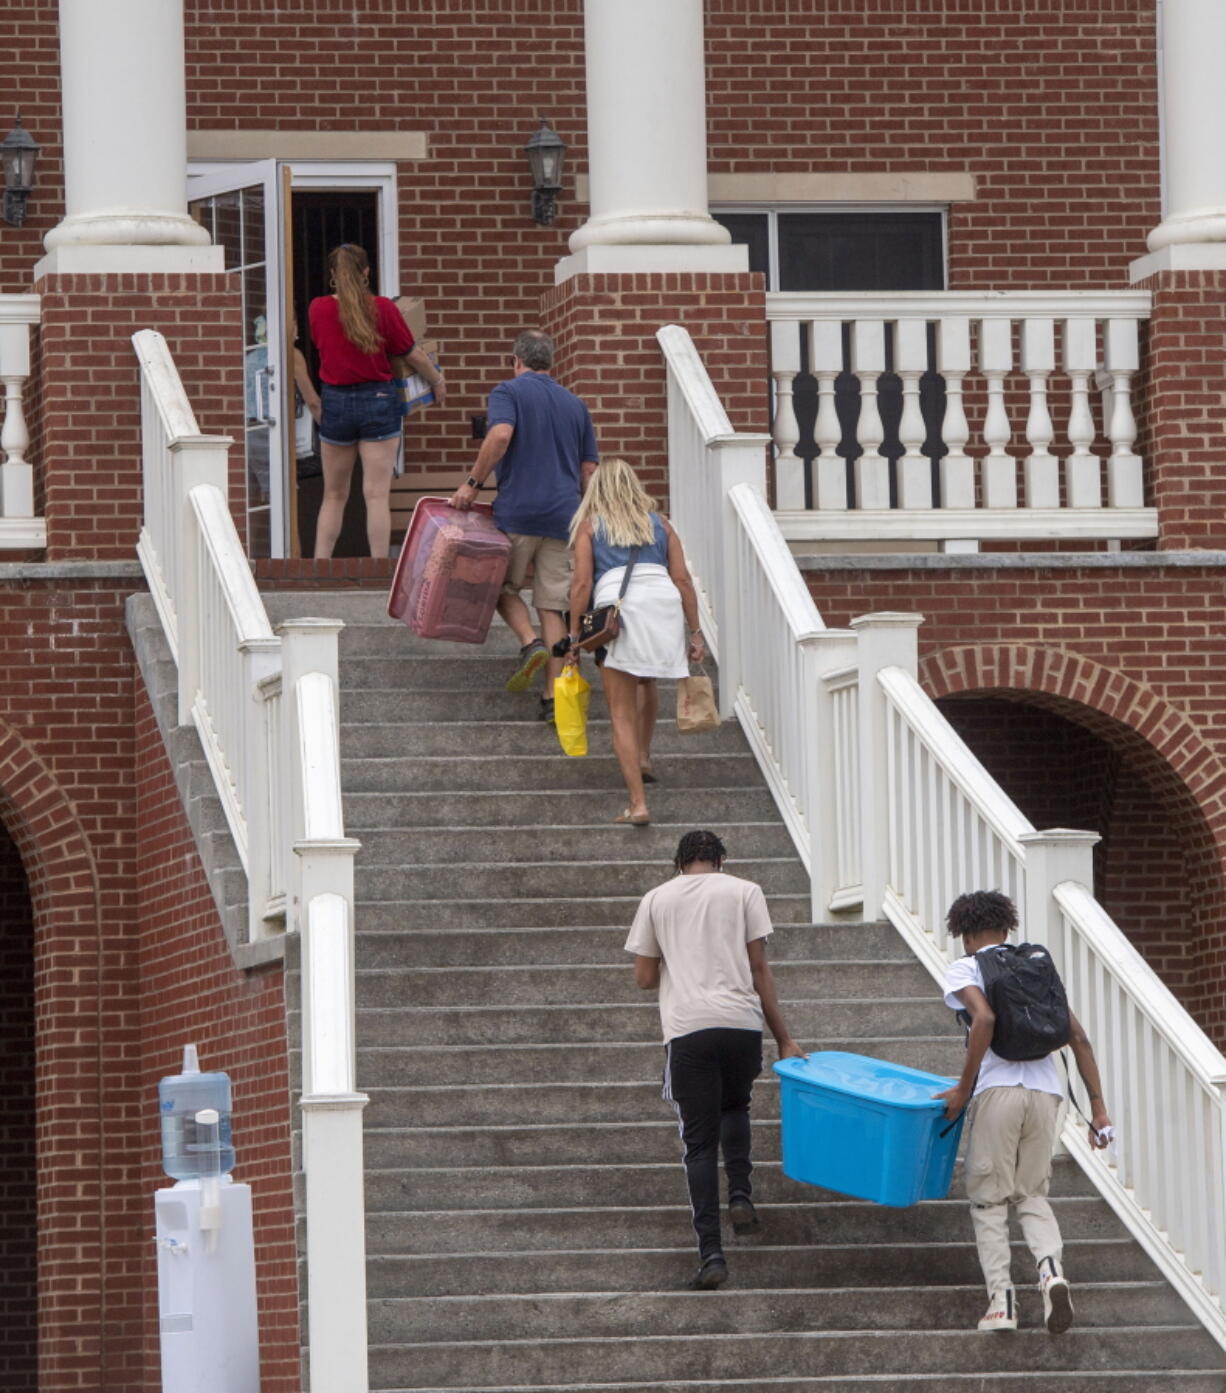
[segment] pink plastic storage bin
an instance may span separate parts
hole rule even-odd
[[[422,497],[416,505],[394,575],[388,602],[388,614],[402,621],[414,633],[424,637],[479,644],[485,640],[510,559],[511,540],[494,525],[490,504],[475,504],[469,512],[452,509],[444,498]]]

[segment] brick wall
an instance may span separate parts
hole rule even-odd
[[[37,1320],[36,1289],[34,1033],[32,911],[24,870],[16,846],[0,830],[0,1385],[9,1393],[37,1393]]]
[[[1181,901],[1187,914],[1170,925],[1157,923],[1161,904],[1170,886],[1170,859],[1160,843],[1154,850],[1154,884],[1148,884],[1149,856],[1117,900],[1121,929],[1153,944],[1188,935],[1193,944],[1183,1001],[1218,1044],[1226,1043],[1226,892],[1223,885],[1226,836],[1226,637],[1220,621],[1221,571],[1199,567],[1093,569],[807,571],[808,585],[827,625],[842,626],[856,615],[884,609],[919,612],[927,619],[919,631],[922,682],[933,697],[1008,693],[1039,705],[1058,698],[1058,711],[1130,755],[1146,787],[1117,791],[1118,798],[1152,805],[1129,815],[1122,844],[1105,849],[1107,882],[1160,809],[1160,824],[1174,829],[1184,850],[1187,887]]]

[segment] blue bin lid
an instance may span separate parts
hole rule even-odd
[[[812,1052],[806,1059],[790,1058],[776,1062],[773,1067],[775,1072],[785,1079],[858,1097],[872,1099],[901,1108],[940,1110],[946,1105],[932,1095],[955,1085],[956,1080],[870,1057],[839,1051]]]

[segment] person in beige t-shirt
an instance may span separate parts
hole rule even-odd
[[[753,1082],[762,1068],[762,1029],[765,1022],[776,1039],[780,1058],[804,1055],[785,1027],[764,946],[773,929],[762,890],[752,882],[721,873],[726,850],[714,832],[693,831],[681,838],[674,864],[679,875],[643,896],[624,948],[635,956],[635,980],[642,989],[657,988],[666,1052],[663,1095],[678,1114],[685,1151],[684,1161],[701,1265],[689,1285],[697,1289],[717,1288],[728,1276],[721,1238],[718,1166],[721,1150],[728,1182],[730,1220],[736,1233],[754,1232],[761,1225],[751,1200],[751,1138],[749,1110]]]

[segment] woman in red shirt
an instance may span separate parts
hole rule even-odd
[[[443,403],[443,378],[426,353],[417,347],[397,307],[387,298],[370,294],[369,263],[363,248],[345,243],[329,253],[328,263],[333,294],[314,298],[309,307],[310,332],[319,354],[322,406],[319,429],[325,490],[317,524],[315,558],[330,558],[341,527],[356,458],[361,455],[370,555],[387,558],[390,544],[390,488],[402,426],[400,393],[393,379],[405,375],[405,360],[431,384],[437,403]]]

